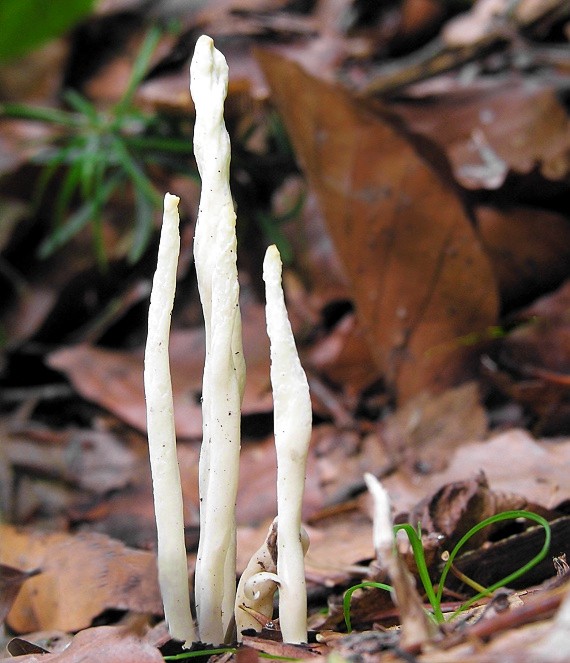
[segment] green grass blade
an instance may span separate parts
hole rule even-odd
[[[475,533],[488,526],[506,520],[524,518],[535,522],[545,529],[545,541],[539,553],[516,571],[506,576],[502,579],[494,583],[484,591],[477,594],[466,602],[452,614],[452,618],[486,595],[490,594],[496,590],[507,585],[527,572],[543,560],[547,554],[551,544],[551,529],[547,520],[537,514],[523,510],[514,510],[500,513],[486,519],[469,530],[458,542],[451,553],[443,569],[437,594],[438,600],[441,602],[445,581],[455,558],[463,546]]]
[[[421,530],[416,531],[410,524],[401,524],[394,527],[395,532],[401,530],[405,531],[411,544],[414,557],[420,578],[429,602],[432,607],[435,619],[439,623],[443,623],[444,619],[441,609],[441,598],[437,596],[434,590],[425,559],[421,537]]]
[[[136,161],[130,154],[120,138],[116,138],[113,142],[113,152],[118,164],[128,175],[132,181],[136,189],[140,190],[154,205],[160,205],[162,201],[161,197],[150,180],[145,174],[142,169]]]
[[[122,173],[118,173],[103,184],[97,203],[93,200],[89,200],[83,205],[68,219],[66,223],[57,229],[40,245],[39,254],[40,258],[47,258],[87,225],[96,215],[97,211],[97,207],[101,200],[107,201],[124,177]]]
[[[100,116],[96,108],[89,100],[74,89],[68,89],[63,94],[64,99],[76,112],[83,115],[88,118],[92,124],[100,124]]]
[[[165,661],[170,661],[183,660],[191,658],[203,657],[228,653],[236,653],[238,650],[234,647],[223,647],[221,648],[206,649],[184,652],[174,655],[167,655],[163,657]]]
[[[98,135],[94,134],[87,137],[86,141],[78,158],[81,164],[81,191],[84,199],[95,198],[99,195],[99,185],[103,179],[102,174],[107,167],[108,159],[101,144],[101,140]]]
[[[128,148],[136,150],[163,152],[189,155],[193,154],[193,145],[191,141],[182,139],[172,138],[166,138],[150,136],[125,136],[123,139],[124,143]]]
[[[393,587],[384,583],[369,581],[365,581],[349,588],[345,593],[343,599],[343,611],[347,632],[351,634],[352,630],[350,611],[350,605],[352,596],[355,591],[362,588],[369,588],[367,587],[382,589],[392,593]]]
[[[71,199],[78,188],[80,183],[81,173],[81,164],[75,163],[70,166],[61,185],[55,202],[54,213],[54,220],[56,227],[61,226],[66,212],[69,207]]]
[[[132,103],[135,93],[147,70],[153,53],[159,41],[161,34],[161,29],[154,25],[149,31],[146,36],[139,53],[135,61],[129,82],[126,90],[119,102],[115,107],[115,111],[118,116],[124,113]]]
[[[133,240],[128,255],[128,259],[131,264],[138,262],[149,243],[153,228],[154,211],[155,207],[152,202],[137,189],[135,192],[136,216]]]
[[[0,117],[4,117],[14,119],[18,119],[56,124],[71,128],[76,128],[82,126],[83,122],[80,116],[74,113],[54,108],[40,107],[36,107],[13,103],[0,104]]]
[[[98,265],[102,268],[106,268],[108,263],[104,241],[103,220],[102,215],[104,206],[112,193],[112,189],[108,194],[105,193],[104,182],[104,177],[107,166],[106,162],[99,158],[95,163],[95,167],[93,173],[93,192],[94,210],[91,227],[96,258]]]

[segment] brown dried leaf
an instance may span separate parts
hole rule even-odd
[[[377,435],[373,433],[363,436],[354,430],[340,430],[334,425],[321,425],[315,428],[312,448],[315,454],[315,470],[328,507],[345,501],[356,492],[364,488],[363,476],[365,472],[380,474],[390,465],[391,461]]]
[[[423,99],[422,104],[398,104],[394,106],[397,113],[406,120],[411,130],[427,137],[445,150],[457,182],[469,189],[496,189],[502,186],[509,172],[527,174],[538,166],[542,175],[547,179],[562,180],[570,170],[570,120],[551,83],[543,78],[527,76],[523,79],[514,72],[502,77],[482,78],[468,88],[454,78],[449,90],[442,94],[437,90],[432,98]]]
[[[85,398],[96,402],[139,430],[146,432],[146,411],[143,386],[143,351],[129,352],[114,351],[87,345],[79,345],[51,353],[47,358],[48,366],[66,373],[77,389]],[[186,438],[200,438],[202,434],[201,409],[200,401],[205,350],[204,329],[189,330],[173,330],[170,340],[171,371],[173,390],[175,423],[178,436]],[[261,305],[249,304],[243,308],[243,326],[244,348],[248,372],[242,410],[243,415],[272,411],[272,404],[269,376],[269,343],[265,328],[264,311]]]
[[[307,356],[308,364],[335,384],[340,385],[352,395],[359,394],[377,378],[377,371],[371,359],[371,353],[366,343],[362,329],[357,323],[354,315],[345,315],[325,337],[312,344]]]
[[[143,385],[143,352],[127,352],[110,350],[83,344],[57,351],[48,355],[46,361],[51,368],[65,372],[81,395],[107,409],[138,430],[146,431],[146,410]],[[173,332],[171,339],[172,376],[175,420],[178,436],[193,438],[201,436],[201,409],[200,405],[201,379],[200,359],[204,352],[203,335],[199,332]],[[177,360],[183,347],[187,364],[183,368]],[[193,364],[194,371],[188,364]]]
[[[408,522],[421,525],[422,532],[429,534],[437,533],[443,537],[437,542],[444,549],[451,550],[463,535],[476,524],[502,511],[528,508],[528,502],[525,497],[518,495],[508,496],[490,491],[486,475],[482,472],[473,478],[444,485],[431,496],[420,502],[412,509],[407,518]],[[478,547],[488,538],[489,531],[482,531],[469,539],[469,548]]]
[[[95,616],[107,609],[129,610],[154,614],[162,614],[162,603],[159,592],[155,556],[149,553],[130,549],[118,542],[99,534],[76,534],[72,536],[64,533],[46,534],[21,530],[0,524],[0,563],[32,569],[40,569],[42,573],[26,582],[6,620],[11,628],[20,633],[51,629],[74,631],[88,627]]]
[[[319,199],[338,253],[351,282],[353,299],[377,366],[393,389],[404,399],[425,389],[438,390],[463,379],[469,374],[467,359],[474,349],[461,348],[450,342],[462,335],[484,329],[495,321],[497,313],[497,294],[491,269],[463,209],[455,195],[417,154],[380,111],[371,112],[339,89],[307,75],[301,67],[272,51],[261,51],[259,58],[300,160]]]
[[[39,657],[36,653],[17,658],[20,663],[36,663],[40,661],[48,663],[98,663],[102,661],[106,663],[163,663],[164,660],[160,652],[143,633],[139,633],[133,628],[122,626],[102,626],[83,630],[75,636],[68,647],[62,652],[43,654]]]
[[[511,331],[502,342],[501,357],[509,367],[518,368],[524,372],[524,366],[555,372],[567,378],[566,386],[570,388],[570,279],[556,291],[539,299],[516,315],[515,320],[528,322]],[[564,380],[559,383],[564,386]]]
[[[274,656],[278,659],[284,658],[298,660],[304,660],[313,659],[322,655],[318,650],[323,649],[323,645],[307,645],[305,644],[297,645],[254,636],[243,636],[243,645],[264,653],[270,657]]]
[[[523,495],[527,501],[548,508],[553,508],[570,498],[570,487],[567,479],[570,468],[570,440],[553,442],[544,440],[536,441],[526,431],[514,429],[484,441],[464,444],[451,455],[448,467],[441,472],[430,474],[415,473],[403,468],[383,480],[383,484],[389,493],[396,512],[408,512],[417,502],[440,489],[441,485],[469,479],[483,470],[493,491]]]
[[[570,223],[568,218],[557,213],[541,209],[518,207],[505,210],[482,205],[475,210],[481,240],[491,260],[499,285],[503,301],[510,307],[521,301],[525,301],[557,285],[567,275],[570,262]]]
[[[4,564],[0,564],[0,624],[2,625],[13,604],[24,582],[29,578],[39,573],[38,569],[26,572],[20,570]]]
[[[81,430],[69,430],[59,433],[31,428],[12,434],[5,442],[5,453],[11,464],[37,475],[55,477],[79,486],[92,492],[102,494],[115,489],[123,488],[131,482],[137,469],[137,459],[132,449],[127,448],[118,438],[106,431]]]
[[[393,462],[398,465],[403,461],[410,467],[414,467],[423,472],[433,472],[445,468],[453,451],[464,442],[484,438],[487,432],[487,424],[486,413],[480,402],[478,383],[470,382],[436,396],[424,393],[414,398],[385,419],[381,425],[381,438]]]

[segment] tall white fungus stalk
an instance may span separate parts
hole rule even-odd
[[[228,81],[228,68],[224,56],[214,48],[212,39],[202,35],[197,42],[191,65],[191,79],[190,88],[196,111],[194,150],[202,184],[201,195],[194,248],[198,285],[205,319],[206,351],[202,393],[203,435],[199,472],[200,506],[200,537],[195,578],[196,606],[200,639],[204,642],[218,644],[224,642],[232,620],[236,588],[236,537],[235,506],[237,491],[240,442],[240,415],[245,379],[245,366],[242,347],[236,255],[235,215],[229,184],[230,144],[224,121],[223,113]]]
[[[158,573],[166,620],[172,637],[190,643],[196,639],[190,608],[187,561],[184,536],[183,505],[179,470],[176,451],[172,390],[169,363],[169,339],[171,316],[174,299],[180,240],[179,233],[178,197],[166,193],[164,201],[164,214],[158,254],[157,266],[153,281],[148,320],[148,332],[145,354],[144,380],[147,409],[147,426],[158,541]]]

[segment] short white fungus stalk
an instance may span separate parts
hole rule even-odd
[[[423,603],[417,591],[415,580],[399,556],[395,542],[389,495],[378,479],[370,473],[365,473],[364,478],[368,489],[373,499],[373,540],[377,560],[386,571],[391,580],[393,587],[392,598],[400,610],[401,628],[401,643],[403,647],[414,646],[426,641],[435,634],[436,630],[434,623],[430,621],[423,607]]]
[[[202,388],[203,438],[200,459],[199,481],[200,497],[200,537],[195,576],[196,607],[200,640],[217,645],[225,641],[233,617],[236,589],[236,535],[235,506],[238,482],[241,404],[245,380],[245,366],[242,347],[236,255],[235,214],[229,184],[230,144],[224,121],[223,112],[228,82],[228,68],[224,56],[215,49],[211,38],[204,35],[198,39],[191,65],[191,92],[196,111],[194,150],[202,185],[194,248],[198,285],[204,313],[206,336],[206,356]]]
[[[274,604],[274,595],[280,585],[280,581],[277,575],[277,518],[275,518],[270,526],[264,543],[251,558],[240,579],[237,590],[235,615],[238,642],[242,640],[242,631],[249,629],[258,631],[260,627],[272,620]],[[301,527],[301,541],[304,555],[309,547],[309,538],[305,529]]]
[[[252,615],[252,611],[270,621],[273,613],[273,600],[278,584],[278,579],[276,575],[277,549],[277,519],[274,519],[269,528],[265,541],[252,557],[242,574],[238,585],[235,606],[235,617],[238,642],[242,640],[242,631],[249,629],[259,630],[260,622]]]
[[[145,352],[144,382],[147,407],[147,425],[158,541],[158,573],[166,620],[172,637],[184,641],[187,645],[196,639],[190,608],[187,560],[184,537],[183,504],[177,455],[169,361],[169,338],[171,315],[174,299],[180,240],[179,233],[178,197],[166,193],[164,201],[164,214],[158,254],[157,266],[153,281],[148,318],[148,333]]]
[[[377,559],[382,559],[385,563],[387,557],[392,558],[395,554],[395,542],[390,500],[388,493],[379,480],[372,473],[365,473],[364,477],[366,485],[373,499],[373,543]]]
[[[279,621],[284,642],[299,643],[307,641],[307,603],[304,558],[301,530],[301,511],[305,483],[306,463],[312,423],[312,414],[308,382],[298,356],[285,304],[281,281],[282,277],[282,264],[277,246],[271,246],[267,249],[263,266],[263,274],[266,290],[266,319],[271,351],[271,377],[274,405],[274,424],[278,471],[277,486],[278,519],[277,536],[277,575],[279,579]]]

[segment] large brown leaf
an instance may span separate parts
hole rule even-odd
[[[88,627],[95,617],[107,609],[131,610],[137,612],[159,614],[163,611],[159,592],[155,556],[149,552],[130,549],[119,542],[99,534],[75,534],[34,532],[0,524],[0,563],[25,569],[38,569],[42,572],[30,579],[23,586],[7,618],[7,622],[16,632],[23,633],[38,630],[56,629],[73,631]]]
[[[481,331],[494,323],[497,313],[497,290],[490,266],[477,237],[455,193],[416,152],[408,140],[399,133],[381,111],[369,109],[340,89],[310,76],[297,64],[274,51],[260,51],[258,56],[301,163],[319,198],[331,235],[352,285],[352,296],[379,369],[395,392],[404,399],[425,389],[437,390],[467,377],[468,356],[476,349],[461,347],[458,337]]]

